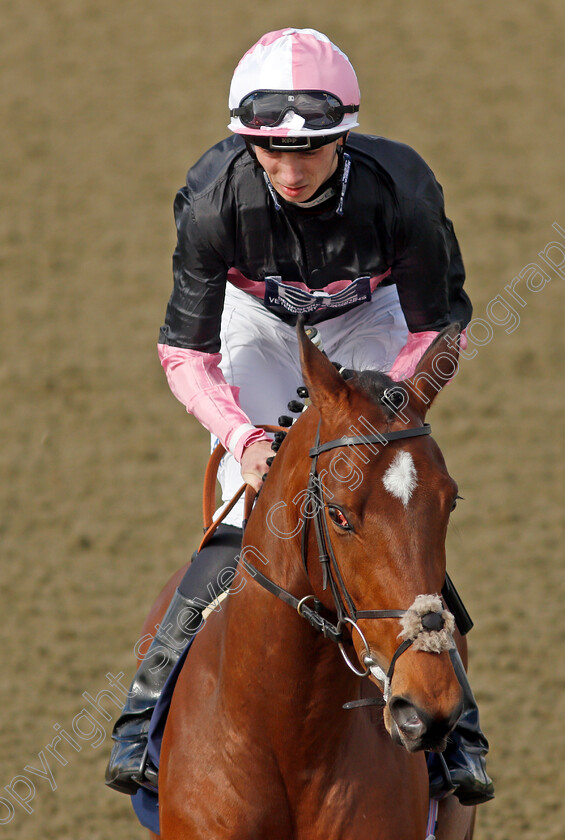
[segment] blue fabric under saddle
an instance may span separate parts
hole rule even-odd
[[[180,673],[195,635],[190,640],[167,680],[155,708],[151,719],[148,738],[148,754],[152,763],[159,769],[160,753],[163,736],[173,693]],[[131,796],[132,804],[137,817],[142,826],[157,834],[160,834],[158,795],[144,788],[138,788],[137,792]]]

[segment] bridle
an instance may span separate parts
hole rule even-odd
[[[309,455],[312,460],[303,512],[301,551],[303,566],[308,577],[307,542],[310,519],[314,522],[319,559],[323,570],[323,589],[329,584],[337,616],[337,623],[332,623],[320,614],[322,604],[313,594],[299,599],[264,575],[245,558],[246,550],[242,551],[241,562],[257,582],[264,588],[292,607],[320,633],[337,644],[348,667],[361,678],[371,674],[382,684],[385,704],[390,698],[390,687],[396,663],[400,655],[408,649],[422,632],[432,632],[442,630],[444,621],[442,607],[421,614],[420,631],[403,640],[396,649],[386,673],[373,659],[366,638],[357,623],[359,619],[379,619],[402,618],[413,609],[358,610],[347,588],[334,552],[324,511],[326,504],[323,487],[318,472],[318,457],[323,453],[341,447],[377,443],[384,444],[393,441],[431,434],[431,426],[425,422],[422,426],[375,435],[345,436],[320,444],[321,419],[318,425],[314,447],[309,450]],[[343,631],[346,625],[357,632],[364,646],[364,651],[361,658],[366,670],[361,672],[349,659],[343,644]],[[346,703],[344,708],[354,708],[358,706],[381,702],[377,697]],[[313,607],[308,606],[307,601],[313,601]]]

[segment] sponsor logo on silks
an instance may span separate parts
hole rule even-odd
[[[274,311],[282,309],[293,314],[305,314],[325,309],[340,309],[371,300],[370,277],[366,276],[360,277],[353,281],[346,288],[332,295],[324,291],[307,291],[282,283],[280,276],[265,277],[265,290],[264,303],[266,307]]]

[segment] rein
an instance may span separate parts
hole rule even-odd
[[[204,478],[203,495],[203,512],[204,534],[197,550],[199,552],[209,541],[218,527],[245,492],[244,522],[248,519],[256,494],[253,488],[245,483],[238,489],[233,497],[214,519],[215,501],[215,490],[219,465],[227,450],[219,441],[212,452],[207,465]],[[256,426],[269,433],[286,432],[286,429],[281,426],[265,425]]]
[[[343,579],[332,545],[324,512],[326,506],[321,482],[317,470],[317,462],[320,454],[340,447],[373,443],[382,443],[431,434],[430,425],[374,435],[353,437],[345,436],[320,444],[321,419],[317,429],[315,445],[308,451],[312,461],[307,488],[307,502],[304,507],[301,546],[302,561],[307,577],[307,537],[309,521],[313,518],[315,528],[319,559],[323,568],[323,586],[325,590],[329,582],[338,620],[335,625],[320,614],[321,604],[312,594],[300,600],[265,576],[245,558],[245,548],[241,556],[241,561],[245,568],[262,587],[293,608],[319,632],[337,644],[348,667],[361,678],[371,674],[382,684],[385,704],[390,698],[390,688],[395,666],[398,659],[423,633],[439,635],[450,618],[452,627],[453,617],[444,609],[438,596],[419,596],[408,610],[393,609],[383,610],[357,610]],[[387,673],[378,665],[371,654],[368,643],[357,623],[358,619],[406,618],[409,614],[412,618],[412,628],[407,637],[406,631],[400,635],[406,636],[393,655]],[[366,670],[361,672],[349,659],[343,644],[343,629],[347,625],[357,632],[364,646],[362,660]],[[352,708],[382,702],[373,698],[346,703],[344,708]],[[446,649],[448,643],[443,638],[437,650]],[[306,606],[309,599],[314,601],[313,607]],[[423,644],[419,644],[420,649],[429,649]]]

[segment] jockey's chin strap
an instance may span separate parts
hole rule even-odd
[[[409,638],[401,643],[394,654],[387,672],[380,668],[371,655],[368,644],[356,621],[362,619],[402,618],[407,610],[394,609],[382,610],[357,610],[343,579],[332,545],[324,512],[326,506],[322,483],[317,471],[317,462],[320,454],[339,447],[376,443],[382,445],[391,441],[431,434],[431,427],[428,423],[418,427],[374,435],[346,436],[320,444],[321,419],[317,429],[315,444],[309,452],[312,461],[307,488],[307,499],[303,512],[301,551],[304,568],[308,577],[307,558],[307,538],[309,521],[314,520],[319,559],[323,570],[323,589],[327,588],[328,580],[336,609],[337,623],[333,624],[320,615],[321,603],[311,594],[300,600],[268,578],[245,559],[245,549],[242,553],[241,560],[246,569],[260,585],[292,607],[316,629],[326,637],[337,643],[345,661],[352,671],[363,678],[371,674],[382,683],[385,703],[389,700],[391,682],[396,662],[399,656],[412,645],[414,638]],[[357,631],[365,648],[363,660],[366,671],[360,671],[349,659],[343,645],[343,630],[346,624]],[[382,702],[374,697],[346,704],[345,709]],[[308,600],[314,600],[313,608],[306,606]]]

